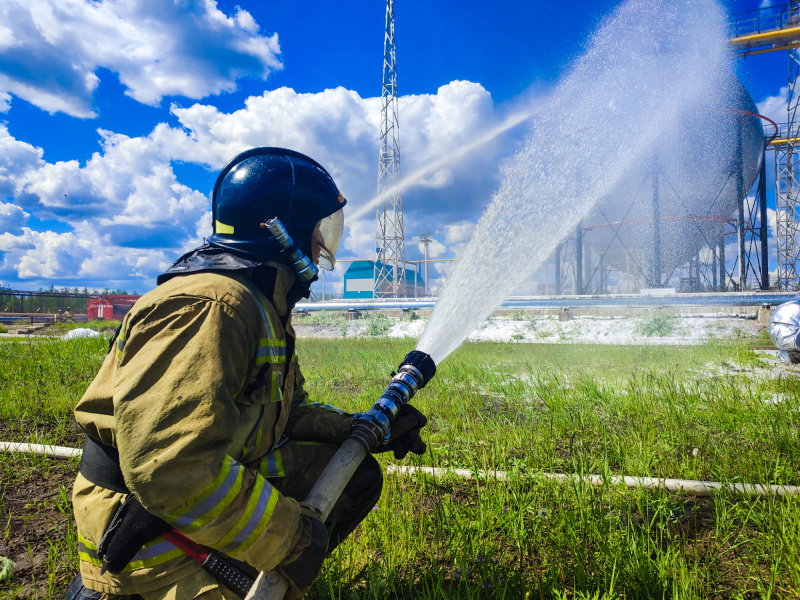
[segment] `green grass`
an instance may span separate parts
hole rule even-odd
[[[775,376],[748,347],[748,339],[693,346],[616,346],[467,343],[440,365],[436,376],[413,401],[429,418],[427,455],[406,459],[405,464],[508,472],[508,480],[464,480],[449,476],[387,476],[381,501],[352,539],[341,546],[328,561],[309,598],[553,598],[780,598],[800,594],[800,500],[750,499],[724,493],[704,499],[653,491],[559,483],[539,477],[542,472],[617,474],[758,483],[800,484],[800,377],[788,375]],[[56,443],[75,443],[70,410],[101,364],[107,345],[105,338],[64,341],[41,339],[0,342],[0,423],[11,437]],[[299,339],[298,350],[311,397],[354,412],[373,405],[413,340],[365,339]],[[74,532],[66,526],[51,534],[55,558],[40,582],[41,598],[59,598],[64,572],[75,568]],[[56,461],[1,455],[3,490],[21,478],[46,478]],[[43,501],[68,512],[59,493]],[[20,594],[22,581],[0,588],[0,593]],[[0,499],[0,517],[5,521],[9,511]],[[395,463],[386,453],[381,462]]]
[[[640,335],[651,337],[655,336],[662,337],[670,336],[675,329],[675,318],[662,312],[654,311],[640,319],[635,328],[636,332]]]
[[[0,333],[6,333],[8,332],[8,328],[5,325],[1,324],[0,325]]]

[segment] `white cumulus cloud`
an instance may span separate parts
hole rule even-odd
[[[14,206],[40,220],[55,219],[67,224],[73,232],[49,236],[19,233],[20,224],[3,238],[5,267],[31,278],[61,271],[92,277],[138,277],[151,281],[181,252],[197,246],[210,231],[210,197],[180,181],[171,165],[177,162],[200,165],[215,172],[239,152],[254,146],[284,146],[310,155],[329,170],[349,202],[344,214],[351,214],[376,196],[380,98],[364,98],[342,87],[304,95],[284,87],[247,100],[243,109],[228,113],[203,104],[171,108],[180,125],[158,124],[148,135],[136,137],[100,130],[102,148],[82,165],[77,161],[45,162],[41,149],[15,139],[0,126],[0,151],[9,159],[0,165],[0,182]],[[440,241],[431,249],[438,255],[457,253],[472,232],[471,218],[480,214],[498,178],[498,163],[516,147],[512,138],[510,143],[493,142],[441,167],[447,174],[447,183],[436,177],[420,180],[403,193],[407,238],[411,240],[423,230],[432,230]],[[487,91],[479,84],[459,81],[439,88],[438,93],[400,98],[402,169],[411,173],[456,150],[495,126],[500,118]],[[375,213],[372,209],[362,219],[347,219],[341,257],[369,258],[375,254]],[[50,255],[68,248],[75,239],[91,242],[63,264]],[[409,259],[418,258],[416,243],[409,243]],[[36,261],[49,267],[34,268]],[[120,265],[109,271],[108,263]]]
[[[0,234],[9,233],[13,235],[18,235],[22,233],[22,226],[26,224],[30,217],[30,214],[26,212],[20,207],[10,203],[0,203]]]
[[[167,95],[177,95],[197,99],[235,89],[237,79],[243,77],[266,78],[271,71],[282,68],[277,34],[262,36],[252,15],[240,9],[231,17],[218,10],[215,0],[183,0],[179,2],[157,2],[149,0],[5,0],[0,7],[0,107],[7,106],[9,92],[51,113],[60,112],[83,118],[94,117],[92,96],[99,82],[96,72],[101,67],[116,73],[129,96],[142,103],[156,105]]]

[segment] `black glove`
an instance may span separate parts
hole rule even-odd
[[[400,460],[406,457],[409,451],[419,455],[424,454],[427,448],[426,444],[421,438],[421,428],[427,424],[427,419],[424,414],[408,403],[400,408],[391,426],[389,441],[376,449],[372,453],[380,453],[393,450],[395,459]]]
[[[308,515],[304,512],[301,525],[303,529],[300,539],[290,553],[288,558],[293,562],[279,565],[277,570],[289,580],[289,587],[284,598],[288,600],[297,600],[307,593],[318,576],[327,553],[328,541],[328,531],[324,524],[318,519]]]

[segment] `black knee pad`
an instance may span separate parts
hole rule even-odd
[[[381,468],[377,460],[369,454],[361,463],[344,489],[343,493],[349,497],[353,503],[359,505],[363,503],[376,502],[380,496],[383,484],[383,476]]]
[[[371,456],[367,456],[358,468],[344,489],[341,501],[345,504],[337,513],[328,525],[330,534],[328,553],[332,552],[365,518],[376,504],[380,497],[383,484],[383,475],[379,463]]]

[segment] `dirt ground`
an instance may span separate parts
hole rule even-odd
[[[63,557],[66,546],[75,543],[74,528],[70,506],[72,487],[78,465],[77,460],[67,461],[37,458],[19,454],[4,455],[0,465],[2,476],[0,483],[0,524],[3,528],[3,534],[0,538],[0,555],[9,558],[15,563],[11,581],[0,582],[0,598],[42,598],[56,590],[63,591],[75,575],[74,565],[66,564]],[[31,430],[25,423],[11,423],[3,420],[0,424],[0,439],[7,441],[25,441],[29,439]],[[57,444],[80,448],[83,436],[75,423],[74,428],[62,433]],[[48,562],[57,566],[48,574]]]

